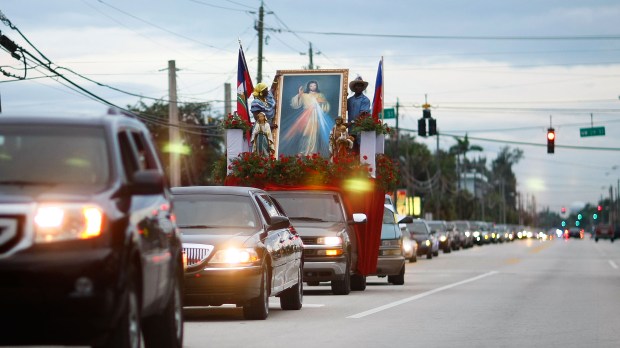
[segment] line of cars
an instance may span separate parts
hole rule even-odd
[[[283,310],[299,310],[303,304],[303,284],[315,286],[328,281],[334,295],[348,295],[352,290],[361,291],[365,289],[367,275],[358,270],[359,244],[354,226],[368,222],[365,213],[349,213],[339,192],[327,190],[299,190],[265,191],[257,188],[221,186],[172,187],[176,222],[182,234],[186,268],[185,277],[184,306],[217,306],[231,303],[242,308],[245,319],[263,320],[269,316],[269,298],[278,296]],[[404,284],[405,275],[404,238],[392,207],[386,204],[383,209],[381,238],[374,275],[387,278],[388,282],[398,286]]]

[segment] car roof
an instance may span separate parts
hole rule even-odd
[[[122,125],[129,125],[140,128],[146,129],[144,123],[138,119],[126,115],[106,114],[100,115],[84,115],[80,116],[72,115],[25,115],[21,116],[15,115],[3,115],[0,118],[0,125],[57,125],[61,126],[65,125],[90,126],[105,126],[114,128],[118,128]]]
[[[258,192],[267,193],[260,189],[251,187],[235,186],[184,186],[182,187],[175,187],[171,188],[171,193],[178,195],[205,194],[222,194],[243,195],[247,195],[251,192]]]

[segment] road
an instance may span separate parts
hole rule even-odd
[[[423,259],[407,264],[405,286],[388,285],[386,278],[369,277],[367,290],[344,296],[332,296],[328,286],[306,287],[304,293],[304,307],[299,311],[281,311],[278,299],[271,298],[269,319],[262,321],[244,321],[239,309],[226,306],[215,308],[186,308],[185,347],[314,347],[564,347],[620,347],[620,244],[604,240],[597,243],[588,238],[583,240],[557,240],[543,242],[526,240],[456,251],[429,260]]]

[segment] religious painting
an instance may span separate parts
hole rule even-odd
[[[275,123],[279,126],[274,133],[274,141],[276,152],[276,156],[303,155],[319,154],[328,159],[330,155],[329,144],[329,137],[337,117],[341,117],[346,120],[346,114],[348,74],[348,69],[330,70],[277,70],[276,107]]]

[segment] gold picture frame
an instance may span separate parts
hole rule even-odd
[[[317,153],[323,157],[329,158],[329,134],[335,122],[336,117],[341,117],[347,122],[348,69],[320,69],[318,70],[278,70],[274,82],[277,83],[275,90],[276,107],[275,114],[275,122],[278,126],[274,133],[274,147],[277,155],[309,155]],[[315,89],[311,90],[314,82]]]

